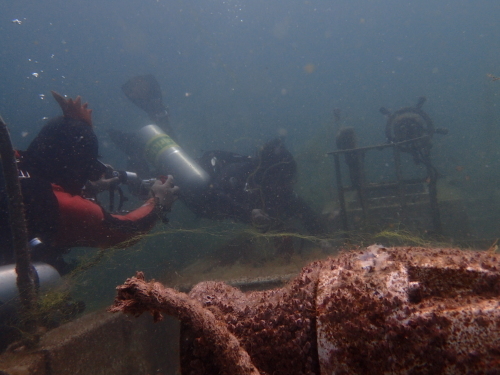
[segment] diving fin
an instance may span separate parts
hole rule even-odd
[[[170,136],[172,139],[176,140],[175,133],[170,125],[168,111],[162,100],[162,93],[159,83],[153,75],[149,74],[134,77],[129,80],[122,86],[122,90],[129,100],[130,100],[137,106],[146,112],[151,120]]]
[[[154,76],[150,74],[133,77],[124,84],[122,86],[122,90],[128,99],[134,103],[137,106],[146,112],[150,117],[154,117],[158,114],[166,110],[162,100],[162,94],[160,86],[158,82]]]

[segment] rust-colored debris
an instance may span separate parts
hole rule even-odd
[[[374,245],[362,250],[346,253],[332,259],[313,263],[303,269],[300,275],[286,287],[269,291],[244,293],[221,282],[203,282],[194,287],[188,297],[202,304],[196,308],[211,313],[218,325],[223,325],[239,342],[261,374],[426,374],[493,373],[500,371],[500,255],[452,249],[432,249],[405,247],[388,248]],[[168,301],[160,298],[153,302],[145,300],[135,301],[135,284],[141,281],[141,293],[148,293],[154,297],[163,294],[158,283],[148,284],[133,277],[120,289],[114,310],[127,310],[121,306],[141,305],[140,311],[132,308],[131,312],[152,311],[155,315],[160,311],[178,316],[183,323],[181,346],[182,374],[209,374],[228,373],[221,364],[224,360],[214,358],[217,354],[210,338],[205,337],[201,328],[183,315],[191,313],[186,309],[181,313],[174,308],[161,306]],[[178,293],[170,289],[165,289],[170,294]],[[183,301],[189,300],[184,294]]]

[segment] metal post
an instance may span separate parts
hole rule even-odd
[[[356,158],[355,158],[359,175],[359,186],[357,187],[360,204],[362,210],[363,218],[363,225],[366,227],[368,224],[368,209],[369,211],[368,202],[366,196],[366,183],[364,166],[364,162],[365,150],[357,150],[355,151]]]
[[[339,198],[340,208],[340,212],[342,223],[342,228],[346,233],[348,230],[348,223],[346,207],[345,201],[344,190],[342,183],[342,180],[340,166],[339,154],[333,154],[334,158],[336,178],[337,192]]]
[[[23,326],[25,331],[30,334],[34,334],[37,330],[36,309],[37,299],[33,273],[28,245],[28,239],[23,200],[18,176],[19,176],[14,150],[11,141],[7,126],[2,117],[0,115],[0,152],[1,162],[5,179],[6,189],[8,196],[9,215],[11,224],[11,228],[16,261],[17,285],[21,302],[21,309]],[[36,336],[32,337],[36,342]]]
[[[442,233],[442,227],[440,217],[440,213],[439,206],[437,198],[437,173],[433,167],[429,165],[426,165],[429,175],[429,187],[430,207],[434,230],[436,234],[441,235]]]
[[[399,147],[397,145],[393,145],[393,150],[395,169],[397,181],[397,187],[399,202],[401,210],[402,218],[405,219],[406,217],[406,209],[405,194],[404,190],[402,174],[401,169],[401,156]]]

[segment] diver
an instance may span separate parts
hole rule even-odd
[[[202,170],[208,174],[208,182],[195,189],[185,188],[179,181],[182,191],[180,198],[190,210],[199,216],[211,219],[230,219],[251,224],[263,231],[271,229],[283,229],[284,222],[294,218],[298,219],[309,233],[318,234],[326,232],[326,226],[319,216],[293,190],[297,172],[297,165],[292,155],[285,147],[282,139],[275,139],[268,142],[253,157],[220,150],[205,152],[197,162],[196,169]],[[153,141],[159,136],[170,136],[172,143],[182,152],[175,142],[175,137],[169,124],[167,107],[163,104],[160,87],[153,75],[136,76],[122,86],[122,90],[131,101],[146,112],[151,120],[157,124],[156,131],[143,131],[155,125],[149,125],[136,133],[128,133],[115,129],[109,129],[108,134],[117,147],[127,155],[130,163],[128,168],[143,176],[151,173],[150,166],[156,158],[150,158],[149,164],[145,159],[145,153],[138,143],[138,139],[149,132]],[[173,173],[180,182],[184,171],[179,170],[177,175]],[[162,164],[168,168],[168,159]],[[194,163],[190,162],[187,168],[192,168]],[[166,140],[165,148],[169,147]]]
[[[115,179],[105,179],[106,166],[98,160],[98,141],[92,126],[91,111],[86,103],[82,105],[80,97],[73,101],[51,92],[63,111],[63,116],[51,119],[41,130],[25,151],[17,151],[18,166],[27,222],[28,234],[37,246],[31,247],[31,257],[33,261],[40,261],[51,265],[62,275],[70,271],[72,267],[64,261],[63,256],[71,247],[87,247],[106,248],[119,245],[151,230],[157,221],[163,217],[177,198],[179,187],[174,185],[173,177],[169,176],[163,181],[157,180],[150,188],[150,197],[142,206],[127,214],[121,215],[110,214],[92,200],[84,197],[85,186],[95,192],[105,190]],[[0,264],[9,264],[14,262],[8,214],[7,199],[3,181],[0,181]]]
[[[282,229],[284,222],[295,217],[309,233],[316,234],[324,233],[326,230],[319,216],[309,207],[305,201],[294,192],[293,186],[296,180],[297,166],[292,154],[286,149],[281,139],[277,138],[268,142],[258,150],[255,156],[245,156],[225,151],[206,151],[198,161],[201,167],[207,171],[211,178],[211,182],[207,189],[197,196],[184,198],[184,201],[191,210],[200,216],[212,219],[231,219],[253,225],[258,229],[265,231],[272,229]]]

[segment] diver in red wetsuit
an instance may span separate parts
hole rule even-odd
[[[80,96],[74,101],[53,92],[53,96],[57,100],[63,111],[63,116],[52,119],[45,125],[26,151],[18,152],[19,159],[18,166],[25,207],[29,238],[37,238],[44,244],[33,249],[32,260],[45,262],[52,265],[62,274],[69,272],[69,266],[64,262],[63,255],[72,247],[94,247],[105,248],[125,243],[129,245],[132,239],[149,231],[171,206],[176,199],[179,188],[174,185],[173,177],[169,175],[165,182],[157,180],[151,188],[151,198],[140,207],[125,215],[114,215],[107,212],[96,203],[83,197],[82,193],[84,185],[89,181],[96,181],[91,184],[97,189],[115,181],[102,178],[107,167],[98,160],[98,142],[92,126],[91,111],[85,102],[82,106]],[[13,263],[13,257],[7,211],[6,194],[2,194],[3,184],[0,184],[0,264]]]

